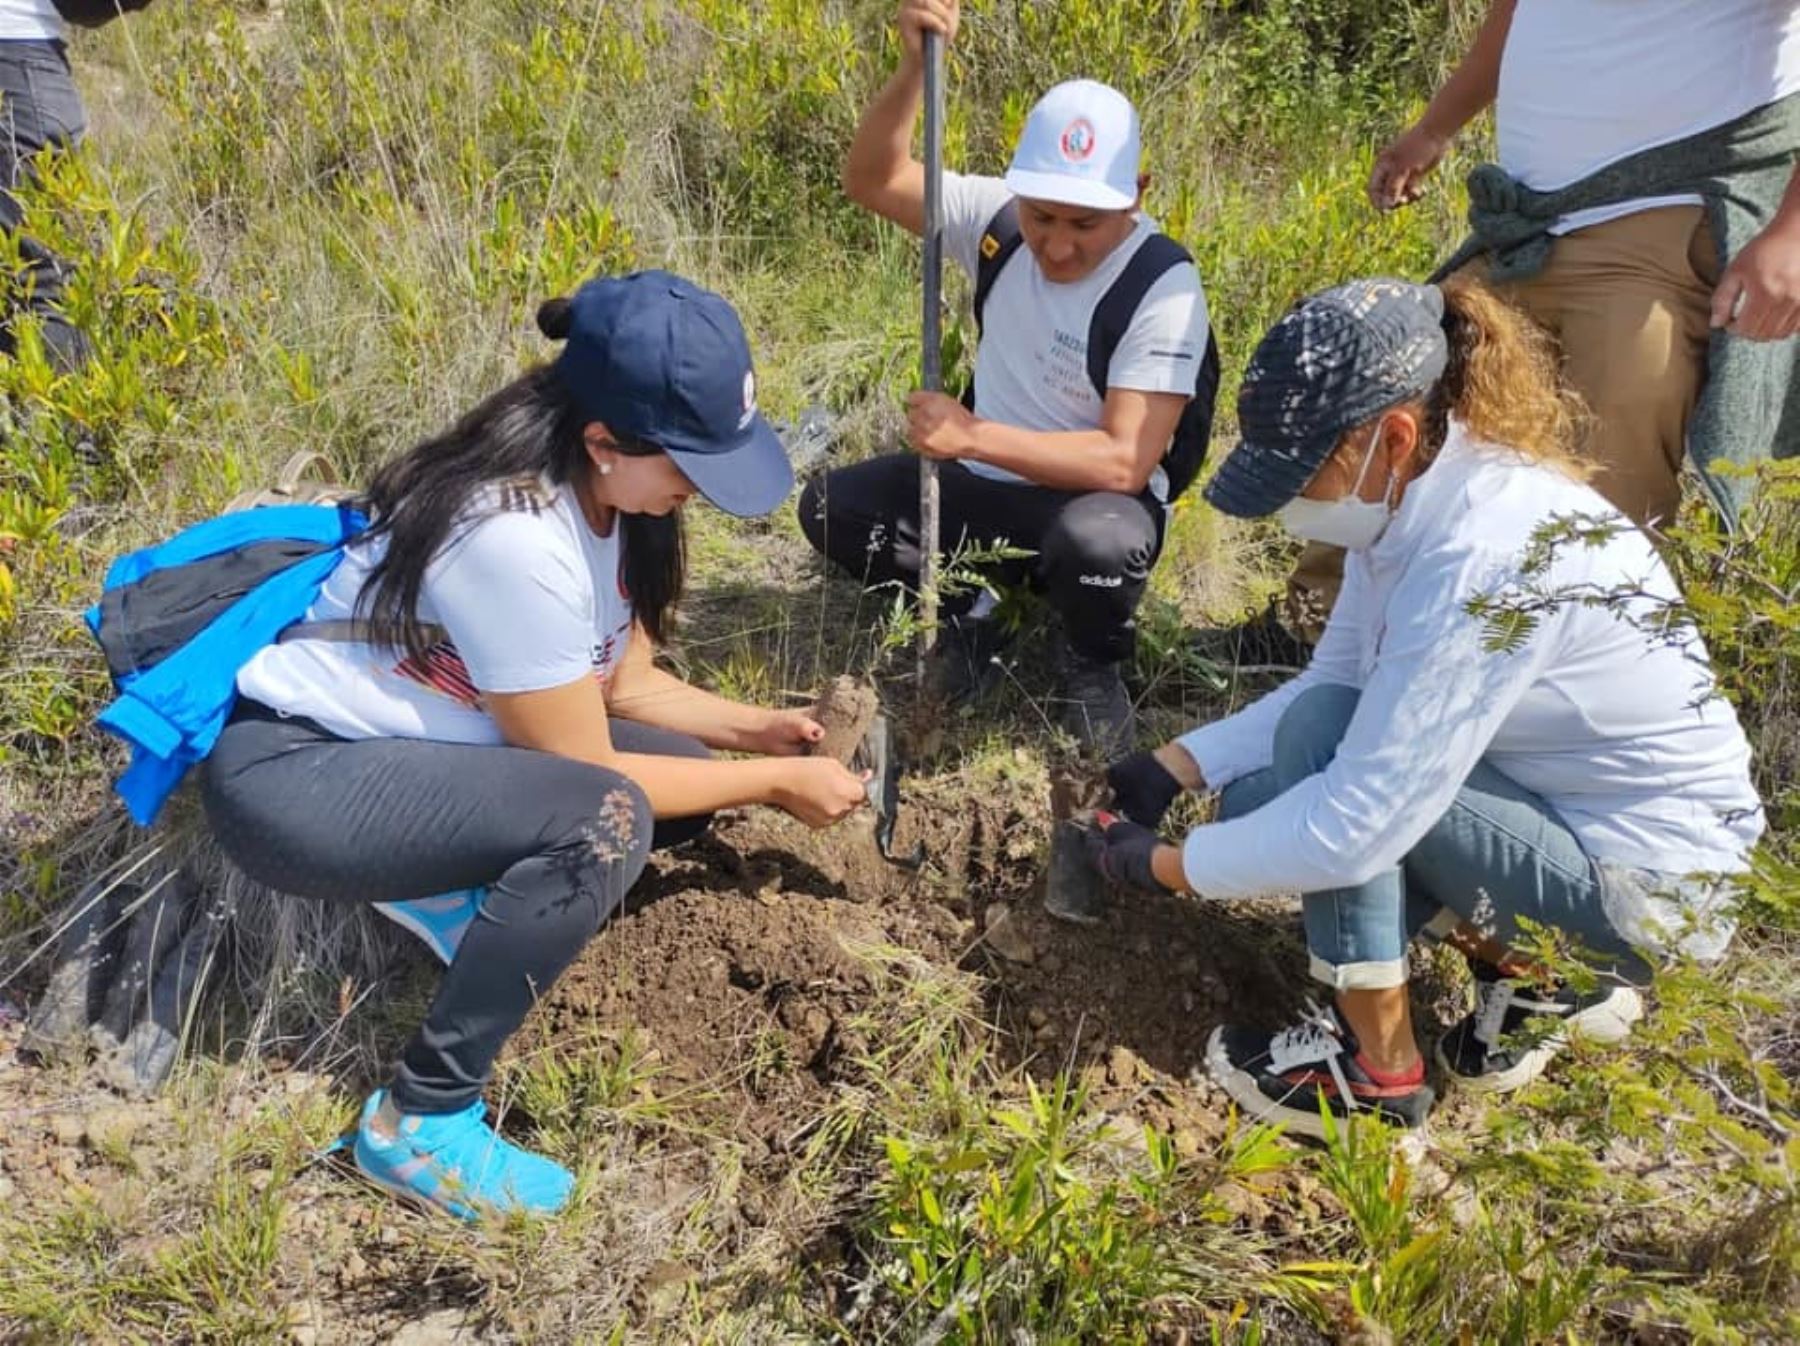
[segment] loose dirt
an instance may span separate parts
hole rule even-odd
[[[898,854],[922,844],[927,861],[916,871],[880,859],[867,817],[816,833],[769,809],[728,812],[698,842],[656,855],[621,915],[584,950],[510,1045],[494,1092],[507,1101],[507,1129],[530,1143],[532,1118],[507,1081],[541,1053],[566,1057],[634,1037],[661,1120],[622,1123],[575,1143],[583,1156],[603,1155],[609,1284],[651,1322],[681,1309],[696,1255],[712,1266],[804,1265],[826,1304],[860,1273],[842,1191],[808,1187],[808,1145],[837,1101],[866,1086],[866,1035],[882,1031],[883,949],[980,975],[1001,1059],[1042,1077],[1070,1068],[1125,1135],[1153,1123],[1187,1156],[1207,1155],[1227,1124],[1223,1101],[1197,1073],[1210,1031],[1224,1018],[1283,1019],[1302,993],[1304,957],[1292,913],[1236,910],[1181,899],[1119,894],[1101,925],[1075,928],[1052,920],[1040,906],[1053,796],[1042,762],[1025,753],[906,783],[895,842]],[[0,1107],[15,1123],[0,1156],[0,1200],[29,1204],[77,1189],[126,1214],[177,1191],[199,1202],[249,1115],[319,1089],[348,1101],[370,1084],[353,1061],[346,1077],[273,1069],[211,1116],[186,1118],[174,1097],[125,1104],[74,1071],[35,1070],[17,1063],[23,1004],[15,998],[0,1016]],[[294,1339],[330,1344],[468,1313],[480,1318],[491,1289],[470,1270],[440,1271],[430,1240],[405,1233],[415,1218],[371,1195],[340,1161],[309,1166],[295,1181],[275,1281],[295,1314]],[[386,930],[399,960],[396,988],[427,996],[436,972],[404,937]],[[1247,1188],[1241,1217],[1251,1228],[1273,1218],[1271,1204]]]
[[[1006,1052],[1041,1076],[1072,1066],[1100,1096],[1149,1120],[1211,1136],[1224,1119],[1197,1074],[1211,1030],[1226,1017],[1284,1018],[1303,992],[1305,961],[1296,923],[1182,899],[1119,893],[1101,925],[1075,928],[1042,911],[1042,872],[1051,816],[1047,791],[1003,793],[943,777],[903,804],[897,843],[903,853],[923,841],[928,861],[918,873],[879,860],[861,821],[818,834],[767,810],[728,815],[696,844],[658,856],[621,915],[568,970],[515,1041],[516,1054],[629,1029],[640,1035],[670,1084],[711,1086],[712,1109],[741,1133],[776,1140],[799,1110],[819,1105],[863,1047],[854,1022],[875,990],[867,950],[889,944],[985,974]]]

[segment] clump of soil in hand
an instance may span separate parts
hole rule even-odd
[[[879,702],[875,687],[845,674],[832,680],[823,691],[811,714],[825,731],[824,738],[814,746],[812,754],[833,757],[848,768],[879,710]]]

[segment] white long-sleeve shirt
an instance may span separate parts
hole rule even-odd
[[[1246,816],[1195,828],[1183,843],[1184,872],[1195,891],[1208,897],[1247,897],[1355,886],[1399,862],[1447,810],[1472,768],[1482,759],[1546,801],[1596,861],[1671,874],[1740,872],[1764,824],[1750,777],[1750,750],[1731,706],[1718,694],[1697,632],[1669,641],[1646,630],[1642,620],[1678,594],[1674,581],[1649,541],[1590,488],[1507,450],[1476,443],[1455,424],[1435,463],[1409,486],[1400,509],[1375,547],[1349,554],[1342,591],[1311,663],[1298,677],[1229,718],[1194,730],[1180,739],[1213,789],[1270,765],[1276,724],[1296,695],[1317,684],[1342,684],[1362,692],[1356,712],[1330,766]],[[1508,653],[1485,650],[1483,625],[1465,606],[1480,594],[1523,596],[1526,582],[1538,593],[1559,594],[1530,637]],[[1526,581],[1520,563],[1541,525],[1568,516],[1611,519],[1618,525],[1603,544],[1563,543],[1547,571]],[[1610,604],[1582,604],[1577,597],[1624,590],[1641,593]]]

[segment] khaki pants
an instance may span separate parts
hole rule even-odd
[[[1720,271],[1714,239],[1701,206],[1679,206],[1644,211],[1557,238],[1544,271],[1525,281],[1499,284],[1495,290],[1536,319],[1560,343],[1565,378],[1585,399],[1595,418],[1587,453],[1602,466],[1592,485],[1621,511],[1638,523],[1667,522],[1678,509],[1686,430],[1703,381],[1711,299]],[[1341,582],[1342,555],[1336,549],[1309,543],[1289,581],[1287,618],[1299,633],[1315,639]],[[1459,274],[1485,280],[1486,262],[1475,262]]]

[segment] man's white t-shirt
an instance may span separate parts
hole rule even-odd
[[[1795,0],[1518,0],[1502,57],[1496,104],[1498,156],[1501,167],[1533,190],[1558,190],[1632,154],[1721,125],[1800,90],[1800,4]],[[1700,203],[1697,195],[1641,199],[1563,216],[1551,232],[1564,233],[1655,207]]]
[[[633,626],[632,607],[624,591],[618,528],[604,538],[594,534],[569,487],[528,480],[497,483],[481,492],[426,571],[417,610],[420,622],[442,626],[448,636],[422,658],[364,643],[301,639],[264,647],[238,674],[239,693],[283,713],[310,718],[342,738],[405,737],[474,744],[501,743],[500,729],[480,705],[483,692],[526,693],[565,685],[588,673],[605,681],[625,652]],[[351,548],[323,587],[306,621],[351,620],[366,578],[385,552],[385,540]]]
[[[65,35],[64,24],[52,0],[0,0],[0,41],[37,40],[61,40]]]
[[[1021,246],[1000,272],[987,298],[975,364],[975,412],[979,417],[1031,431],[1054,432],[1094,430],[1102,424],[1103,400],[1088,377],[1086,352],[1094,309],[1157,226],[1141,215],[1133,231],[1091,274],[1069,284],[1047,281],[1029,249]],[[1109,364],[1108,387],[1192,396],[1205,350],[1209,325],[1206,302],[1197,270],[1191,263],[1172,267],[1147,292]],[[946,173],[943,187],[945,252],[974,279],[985,227],[1013,195],[999,178]],[[970,462],[969,470],[996,480],[1021,481],[1025,479],[1001,468]],[[1163,495],[1161,469],[1151,485]]]

